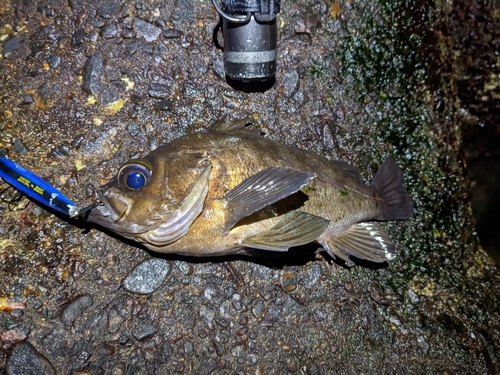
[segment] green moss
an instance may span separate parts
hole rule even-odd
[[[341,62],[340,75],[345,82],[352,82],[352,94],[361,104],[370,108],[370,118],[373,123],[369,131],[363,134],[373,145],[384,145],[385,149],[375,146],[365,149],[366,157],[382,160],[389,151],[404,171],[405,184],[414,202],[415,214],[413,219],[402,223],[392,222],[386,224],[389,232],[399,245],[400,256],[390,263],[387,284],[404,296],[410,283],[422,284],[422,293],[427,293],[431,284],[434,298],[444,300],[436,305],[441,312],[447,310],[451,304],[462,304],[473,306],[478,295],[486,296],[488,291],[479,284],[472,295],[463,285],[470,275],[479,275],[484,280],[490,278],[493,270],[486,271],[486,260],[477,263],[477,258],[485,259],[485,255],[479,250],[470,208],[470,201],[464,165],[461,159],[461,137],[454,110],[453,84],[450,65],[441,35],[447,24],[446,10],[430,1],[380,0],[375,2],[355,3],[353,11],[355,15],[344,23],[337,49],[333,51],[337,60]]]
[[[309,74],[315,78],[316,79],[323,80],[329,76],[329,67],[325,60],[321,58],[317,58],[319,59],[314,59],[312,64],[309,66],[308,70]]]

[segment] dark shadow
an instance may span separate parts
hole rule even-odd
[[[355,263],[356,266],[358,266],[372,270],[377,270],[381,269],[389,267],[388,266],[388,262],[377,263],[373,262],[363,259],[361,259],[351,256],[351,260]]]
[[[262,93],[270,89],[274,86],[275,82],[275,75],[265,80],[261,81],[249,81],[247,82],[243,81],[235,80],[226,75],[226,81],[233,89],[247,93],[255,93],[260,92]]]
[[[219,264],[240,260],[258,264],[273,269],[281,269],[291,266],[303,266],[310,262],[322,260],[321,258],[330,263],[334,263],[346,269],[352,268],[340,259],[334,259],[325,251],[323,251],[320,245],[312,243],[301,246],[291,248],[285,252],[266,251],[262,250],[248,249],[249,254],[239,254],[216,256],[206,256],[200,257],[175,254],[168,254],[156,252],[149,249],[137,242],[123,237],[107,229],[80,219],[65,220],[85,231],[82,233],[87,233],[92,229],[96,229],[130,246],[142,249],[153,257],[173,261],[182,261],[196,264],[207,263],[214,263]],[[351,258],[355,265],[373,270],[377,270],[388,266],[387,262],[381,263],[377,263],[355,258]],[[56,215],[63,219],[62,215]]]

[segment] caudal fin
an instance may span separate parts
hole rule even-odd
[[[414,214],[413,203],[406,190],[404,185],[403,174],[401,170],[392,157],[388,157],[381,165],[371,184],[379,191],[379,197],[383,199],[385,203],[385,209],[380,215],[374,218],[377,220],[394,220],[410,218]]]

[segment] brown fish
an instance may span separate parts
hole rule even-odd
[[[356,169],[343,161],[331,161],[314,153],[278,143],[243,129],[241,123],[226,127],[219,123],[211,131],[189,134],[158,148],[142,158],[129,160],[121,166],[116,176],[97,192],[102,204],[90,210],[88,220],[137,242],[156,252],[181,254],[192,256],[212,256],[239,253],[251,254],[253,250],[286,251],[291,247],[314,242],[321,244],[329,254],[349,262],[350,255],[375,262],[382,262],[395,258],[396,252],[394,244],[377,221],[410,218],[413,213],[413,204],[405,189],[401,170],[390,156],[385,160],[370,185],[366,185]]]

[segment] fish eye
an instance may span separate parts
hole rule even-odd
[[[122,167],[119,172],[118,180],[121,187],[124,188],[134,190],[138,190],[144,187],[148,183],[151,176],[151,170],[144,165],[137,163],[127,164]]]

